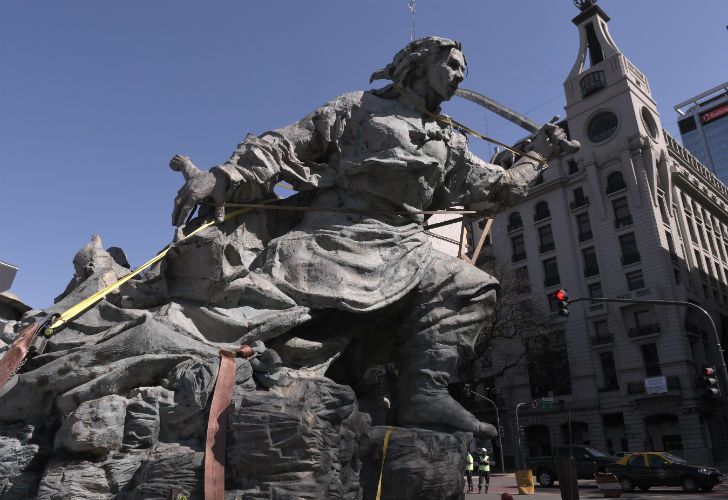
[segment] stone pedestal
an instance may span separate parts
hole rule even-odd
[[[446,433],[422,429],[406,428],[395,428],[390,437],[388,445],[382,478],[382,500],[409,500],[424,499],[451,500],[464,498],[464,479],[466,447],[473,435],[466,433]],[[384,436],[388,427],[379,426],[372,429],[368,446],[363,452],[363,460],[361,478],[363,489],[363,498],[367,500],[376,498],[376,494],[380,471]]]

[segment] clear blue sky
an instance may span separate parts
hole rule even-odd
[[[173,237],[169,213],[182,176],[167,169],[169,158],[176,153],[186,154],[205,169],[227,159],[243,136],[287,125],[342,92],[369,88],[368,78],[409,41],[411,22],[406,0],[213,1],[5,1],[0,4],[0,177],[2,216],[0,259],[21,268],[11,290],[35,308],[47,307],[64,288],[73,273],[72,256],[97,232],[107,246],[122,246],[134,267],[152,256]],[[442,35],[462,41],[471,71],[462,86],[482,92],[543,123],[564,110],[563,81],[574,62],[579,44],[576,29],[570,21],[578,12],[570,0],[417,0],[416,35]],[[610,31],[621,50],[648,77],[661,114],[663,126],[677,136],[673,105],[728,79],[728,3],[724,0],[602,0],[599,5],[611,16]],[[465,101],[448,103],[446,111],[473,127],[510,143],[523,135],[521,130]],[[473,145],[477,154],[488,155],[487,146]]]

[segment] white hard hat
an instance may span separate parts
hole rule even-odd
[[[486,448],[482,448],[481,450],[483,453],[487,453],[487,449]]]

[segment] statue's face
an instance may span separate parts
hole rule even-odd
[[[427,83],[435,92],[439,96],[444,100],[449,100],[454,94],[457,89],[460,82],[464,79],[465,61],[463,53],[456,49],[451,49],[449,53],[445,53],[444,57],[428,69],[426,77]]]

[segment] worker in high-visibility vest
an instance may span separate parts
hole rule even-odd
[[[479,493],[483,492],[482,491],[483,483],[485,483],[485,491],[486,495],[488,492],[490,477],[490,469],[489,456],[486,448],[482,448],[480,454],[478,458],[478,483]]]
[[[473,484],[472,477],[474,469],[474,460],[472,455],[468,450],[466,457],[466,475],[468,488],[467,492],[469,493],[473,492]]]

